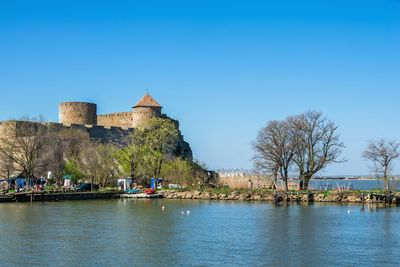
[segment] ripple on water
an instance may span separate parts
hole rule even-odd
[[[400,258],[399,244],[400,236],[400,228],[398,224],[400,217],[400,209],[363,209],[359,206],[312,205],[277,207],[264,203],[161,200],[150,201],[136,200],[111,200],[109,201],[88,201],[45,203],[16,203],[0,205],[0,254],[5,266],[201,266],[354,266],[396,265]],[[183,211],[191,210],[190,216],[180,214]],[[165,205],[165,212],[160,208]]]

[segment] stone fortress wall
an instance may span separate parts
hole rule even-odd
[[[8,121],[0,122],[0,135],[4,134],[4,131],[11,128],[13,132],[12,134],[18,135],[27,133],[23,130],[29,127],[36,127],[34,128],[46,127],[55,132],[59,132],[65,129],[72,129],[81,130],[88,133],[90,138],[103,143],[125,144],[127,136],[134,131],[138,124],[143,120],[148,118],[157,117],[167,119],[175,124],[179,132],[179,139],[177,145],[177,149],[175,153],[183,158],[192,159],[192,151],[189,144],[185,141],[183,136],[179,130],[179,121],[170,118],[161,112],[162,107],[147,93],[133,108],[131,112],[126,112],[114,113],[103,115],[97,115],[97,105],[93,103],[81,102],[64,102],[59,105],[59,123],[47,122]]]
[[[65,129],[69,129],[82,131],[87,133],[90,139],[98,141],[102,143],[119,143],[125,139],[123,138],[127,136],[135,129],[131,128],[111,127],[91,125],[62,123],[46,122],[15,121],[7,121],[5,122],[0,122],[0,135],[4,133],[4,131],[10,129],[17,134],[24,134],[24,129],[34,126],[35,128],[45,127],[51,131],[56,133],[60,132]]]
[[[174,122],[178,126],[180,125],[177,121],[170,118],[166,115],[162,113],[162,108],[150,95],[146,94],[132,109],[130,112],[121,112],[99,115],[97,113],[97,105],[93,103],[81,102],[64,102],[59,105],[59,122],[65,124],[75,124],[94,125],[118,127],[124,127],[135,128],[144,120],[155,117],[168,119]]]
[[[162,116],[161,112],[161,108],[151,107],[153,108],[145,107],[135,107],[133,108],[132,117],[132,125],[133,127],[137,127],[143,120],[155,117],[160,117]]]
[[[93,103],[81,102],[64,102],[59,105],[59,119],[60,123],[72,123],[88,125],[97,125],[97,105]]]
[[[91,138],[100,140],[103,142],[108,142],[112,139],[119,140],[121,136],[125,136],[135,129],[143,120],[155,117],[167,119],[176,125],[180,135],[177,154],[181,155],[186,158],[192,158],[192,151],[189,144],[184,141],[184,137],[179,130],[179,121],[173,119],[162,113],[162,107],[148,93],[133,107],[131,112],[121,112],[101,115],[97,115],[97,105],[93,103],[81,102],[64,102],[59,105],[59,124],[54,124],[53,127],[65,127],[78,128],[87,131]]]
[[[119,113],[114,113],[102,115],[97,115],[97,125],[108,126],[128,127],[132,127],[133,123],[133,121],[132,116],[133,118],[132,112],[121,112]]]

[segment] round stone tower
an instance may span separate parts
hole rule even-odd
[[[69,124],[75,124],[96,125],[97,123],[97,105],[93,103],[79,102],[64,102],[59,105],[59,122]]]
[[[150,118],[157,117],[161,117],[162,115],[161,111],[162,109],[161,105],[152,97],[151,97],[149,93],[146,93],[144,97],[133,107],[132,118],[133,127],[137,127],[143,121]]]

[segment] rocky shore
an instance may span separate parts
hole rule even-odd
[[[311,203],[315,202],[334,203],[351,203],[370,204],[374,203],[381,204],[389,204],[400,205],[400,193],[390,194],[387,195],[383,194],[354,191],[339,192],[335,191],[290,192],[259,190],[251,191],[207,190],[201,191],[193,190],[187,191],[173,190],[158,191],[157,197],[168,199],[184,199],[222,201],[264,201],[277,204],[286,203]],[[72,193],[22,193],[0,196],[0,202],[23,202],[81,200],[108,199],[117,198],[125,198],[123,192],[87,192],[81,193],[76,192]],[[131,197],[136,195],[128,195]]]
[[[395,204],[400,205],[400,194],[398,193],[389,195],[373,193],[362,193],[357,191],[351,192],[338,192],[334,191],[330,192],[289,192],[291,193],[268,191],[253,191],[243,192],[233,191],[227,192],[197,191],[181,191],[168,190],[159,192],[165,199],[183,199],[206,200],[222,200],[257,201],[266,201],[276,203],[292,202],[303,203],[317,202],[336,203],[374,203]]]

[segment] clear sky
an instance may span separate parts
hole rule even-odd
[[[327,168],[325,174],[368,174],[369,170],[361,154],[368,140],[381,137],[400,139],[400,0],[339,0],[219,1],[215,0],[187,1],[101,1],[64,0],[39,1],[1,0],[0,8],[0,119],[18,118],[25,114],[43,115],[50,121],[58,121],[58,103],[62,101],[89,101],[98,103],[99,114],[127,110],[148,90],[165,107],[164,112],[181,121],[181,130],[192,147],[195,157],[212,168],[251,168],[251,144],[260,128],[268,121],[309,110],[323,111],[326,116],[340,125],[340,134],[347,147],[344,152],[347,163]]]

